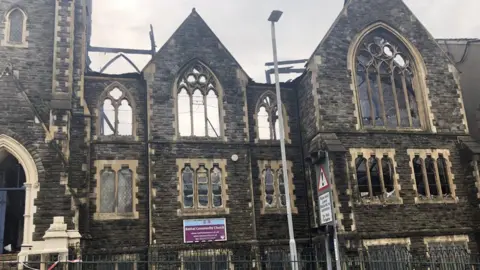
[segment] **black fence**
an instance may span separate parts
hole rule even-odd
[[[33,270],[37,269],[54,270],[60,269],[65,270],[176,270],[261,270],[287,270],[292,269],[288,245],[254,245],[250,244],[229,246],[221,245],[207,244],[203,245],[197,245],[185,251],[185,246],[160,246],[131,250],[118,250],[114,252],[98,251],[84,252],[80,254],[72,249],[67,262],[54,255],[43,257],[44,262],[39,256],[30,256],[27,262],[21,263],[14,261],[0,261],[0,269],[19,269],[19,266],[25,269]],[[407,247],[389,246],[372,247],[350,254],[343,254],[340,261],[342,270],[462,270],[480,270],[480,257],[471,255],[466,248],[453,247],[429,247],[427,254],[412,254]],[[323,245],[319,244],[298,246],[297,259],[298,270],[327,270],[327,260]],[[332,257],[332,268],[337,270],[335,259]]]

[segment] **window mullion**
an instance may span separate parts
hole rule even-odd
[[[114,209],[115,213],[118,213],[118,170],[114,170],[115,188],[115,201],[114,205],[115,205]]]
[[[193,109],[193,93],[190,93],[191,91],[188,92],[190,104],[190,118],[191,118],[190,122],[191,136],[193,136],[195,135],[194,128],[194,119],[193,114],[194,116]]]
[[[407,97],[409,97],[407,89],[405,75],[405,71],[403,71],[402,74],[402,87],[404,92],[406,105],[406,109],[409,121],[409,127],[412,127],[413,125],[412,116],[411,116],[409,98]]]
[[[441,199],[443,196],[443,192],[439,175],[438,166],[437,162],[438,158],[434,159],[433,159],[435,174],[435,180],[438,192],[438,193]]]
[[[369,70],[368,66],[365,70],[366,71],[367,89],[369,101],[370,109],[370,115],[373,127],[374,125],[375,127],[375,114],[374,110],[373,97],[370,80],[369,77]]]
[[[208,201],[207,208],[213,208],[213,188],[211,176],[211,172],[207,167],[207,181],[208,191],[207,195],[208,197]]]
[[[401,119],[400,112],[396,90],[395,79],[395,74],[394,76],[395,69],[394,69],[391,64],[391,77],[392,89],[395,105],[397,121],[397,126],[401,126]]]
[[[379,68],[381,64],[380,64],[376,67],[377,73],[377,83],[378,87],[379,97],[381,108],[382,113],[383,125],[386,126],[387,124],[386,114],[384,101],[382,85],[381,79],[380,70]]]
[[[192,183],[193,189],[193,197],[192,199],[193,203],[193,207],[196,211],[198,208],[198,201],[197,203],[198,197],[198,190],[197,185],[198,187],[197,178],[197,172],[196,170],[192,170],[193,172],[193,179]]]
[[[377,159],[377,163],[379,170],[378,168],[379,173],[379,177],[381,185],[382,193],[384,195],[386,194],[386,190],[384,180],[383,170],[382,159],[380,158]]]
[[[369,196],[371,198],[373,198],[373,190],[371,177],[370,168],[370,164],[371,166],[369,159],[365,159],[366,164],[367,180],[368,184]]]
[[[208,132],[208,120],[207,99],[206,93],[202,93],[203,100],[204,116],[204,122],[205,136],[208,137],[209,137]]]
[[[421,158],[422,171],[424,184],[425,186],[425,191],[427,198],[430,198],[430,189],[428,180],[428,176],[426,172],[426,168],[425,159],[423,158]]]
[[[119,110],[119,103],[115,101],[114,103],[115,113],[115,117],[114,121],[115,119],[114,128],[115,128],[114,133],[115,135],[119,135],[118,130],[119,118],[118,120]]]

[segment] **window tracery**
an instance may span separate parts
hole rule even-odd
[[[421,117],[418,102],[422,101],[418,96],[421,92],[416,82],[417,76],[414,61],[409,53],[407,48],[400,41],[387,31],[382,29],[377,29],[364,37],[360,43],[356,56],[356,80],[359,105],[362,123],[364,127],[399,128],[422,128]]]
[[[126,92],[117,87],[107,92],[106,96],[103,100],[100,110],[100,134],[106,136],[133,136],[133,110],[131,102],[127,96]]]
[[[257,107],[257,115],[258,135],[259,140],[280,140],[278,109],[276,100],[274,96],[270,95],[265,95],[261,97],[261,98],[259,103]]]
[[[178,130],[180,136],[215,137],[221,137],[220,122],[220,103],[217,83],[213,74],[205,66],[198,62],[188,67],[178,80],[177,91],[177,100]]]

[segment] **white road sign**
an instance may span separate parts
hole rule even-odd
[[[331,202],[330,193],[328,192],[319,196],[319,200],[320,204],[319,206],[320,212],[320,220],[322,225],[329,223],[333,221],[332,204]]]

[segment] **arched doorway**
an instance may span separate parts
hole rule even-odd
[[[0,149],[0,254],[13,253],[18,253],[21,249],[23,241],[24,214],[25,210],[25,183],[26,181],[25,172],[22,166],[16,158],[4,149]]]
[[[38,172],[36,163],[27,149],[18,141],[7,135],[1,133],[0,138],[0,195],[0,224],[3,228],[3,232],[0,232],[0,237],[2,241],[0,248],[1,252],[5,252],[17,253],[19,249],[27,251],[31,249],[33,245],[33,233],[35,229],[33,222],[33,214],[37,211],[34,202],[39,190],[38,176]],[[11,245],[8,251],[4,248],[9,244]]]

